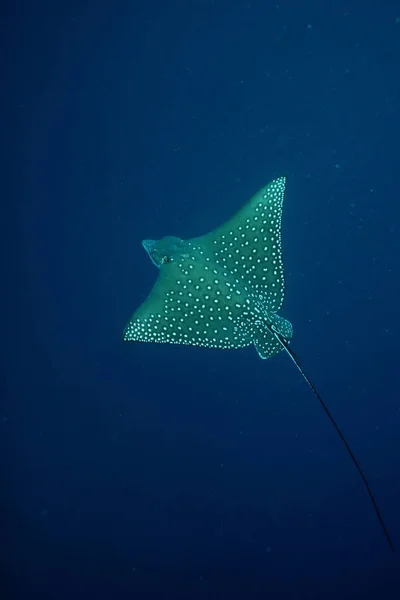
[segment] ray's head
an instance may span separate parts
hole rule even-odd
[[[172,236],[166,236],[166,237],[156,240],[147,239],[142,241],[143,246],[155,266],[159,268],[163,265],[168,263],[184,255],[186,247],[188,243],[180,238]]]

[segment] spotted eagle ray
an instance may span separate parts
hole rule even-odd
[[[318,400],[339,435],[365,486],[381,526],[392,551],[394,546],[368,482],[354,454],[329,410],[307,375],[289,344],[293,334],[292,324],[277,314],[282,305],[284,296],[284,276],[281,243],[281,223],[286,178],[280,177],[261,189],[239,212],[223,225],[206,235],[188,240],[170,236],[157,240],[144,240],[142,243],[152,261],[159,269],[158,278],[148,297],[133,315],[125,328],[123,339],[129,341],[181,344],[223,349],[239,349],[253,344],[262,359],[270,358],[284,350],[294,363]]]

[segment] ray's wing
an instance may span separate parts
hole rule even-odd
[[[124,341],[136,341],[192,345],[217,348],[240,348],[251,344],[252,334],[247,325],[237,326],[237,317],[240,309],[230,302],[229,287],[224,289],[217,269],[212,268],[201,256],[196,256],[194,248],[193,251],[185,256],[161,266],[158,278],[148,297],[131,318],[124,331],[123,337]]]
[[[279,310],[282,304],[284,295],[284,278],[281,245],[281,228],[282,212],[286,178],[282,177],[275,180],[257,192],[251,199],[239,212],[223,225],[206,235],[191,241],[195,244],[202,245],[208,254],[212,254],[214,261],[251,286],[252,290],[263,297],[266,308],[270,311],[275,312]]]

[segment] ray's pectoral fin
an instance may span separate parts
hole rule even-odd
[[[293,325],[287,320],[274,313],[267,312],[265,316],[265,322],[259,321],[255,329],[254,345],[259,355],[263,360],[274,356],[284,349],[282,345],[277,338],[271,331],[271,327],[275,328],[278,334],[288,341],[293,337]]]
[[[284,279],[281,240],[281,229],[282,211],[285,187],[285,177],[280,177],[260,190],[230,219],[218,228],[202,237],[193,239],[193,244],[200,246],[207,256],[207,261],[211,259],[214,264],[222,268],[233,277],[239,280],[250,289],[263,297],[264,304],[269,311],[276,312],[281,308],[284,294]]]

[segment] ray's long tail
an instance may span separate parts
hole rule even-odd
[[[336,422],[325,403],[304,371],[297,357],[293,351],[289,346],[288,342],[282,336],[273,324],[266,324],[266,325],[270,332],[274,335],[293,362],[317,398],[319,402],[338,434],[362,479],[372,503],[376,514],[388,543],[392,552],[395,552],[395,548],[386,526],[384,522],[378,506],[367,479],[360,466],[353,452]]]

